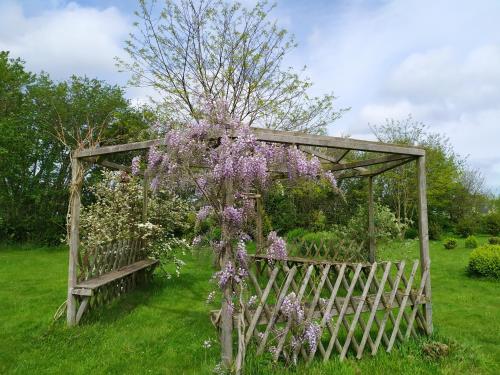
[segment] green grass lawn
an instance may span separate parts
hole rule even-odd
[[[77,328],[67,329],[62,321],[52,323],[52,315],[65,298],[66,284],[67,252],[63,249],[41,249],[30,247],[4,247],[0,251],[0,373],[17,374],[47,373],[98,374],[210,374],[219,360],[219,348],[216,343],[209,349],[203,349],[203,341],[217,337],[208,317],[209,308],[205,303],[206,296],[213,286],[208,282],[212,273],[208,255],[189,256],[181,277],[171,279],[157,278],[152,285],[136,290],[108,307],[90,315]],[[467,277],[465,270],[469,251],[460,240],[458,249],[449,251],[443,249],[441,243],[433,243],[431,248],[434,319],[436,333],[433,339],[448,343],[450,347],[450,356],[432,362],[423,356],[421,346],[430,339],[413,341],[398,347],[391,354],[380,353],[375,357],[366,356],[361,362],[350,358],[342,363],[333,360],[324,365],[318,361],[308,368],[287,369],[282,365],[274,365],[265,359],[248,358],[247,374],[281,374],[290,373],[329,374],[333,373],[348,374],[374,373],[379,374],[420,374],[435,373],[500,374],[500,295],[498,282]],[[393,244],[380,251],[380,257],[397,259],[418,257],[418,247],[414,240],[400,244]]]

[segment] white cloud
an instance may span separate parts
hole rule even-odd
[[[316,83],[315,94],[333,91],[339,96],[338,105],[352,107],[351,111],[329,129],[331,134],[347,133],[360,138],[368,134],[368,123],[377,124],[388,118],[405,118],[411,113],[415,119],[429,124],[431,131],[444,133],[450,138],[457,152],[463,155],[470,154],[469,161],[485,174],[489,186],[500,192],[500,144],[500,1],[484,0],[475,2],[448,0],[423,1],[419,0],[400,1],[390,0],[376,3],[365,1],[343,1],[339,6],[318,10],[316,24],[309,27],[307,41],[296,58],[296,66],[307,63],[312,80]],[[297,24],[300,14],[292,18],[292,25]]]
[[[113,57],[123,55],[122,42],[127,36],[129,29],[129,21],[116,8],[110,7],[103,10],[92,8],[81,7],[75,3],[71,3],[64,7],[44,11],[36,15],[28,17],[24,14],[23,9],[19,4],[12,2],[0,4],[0,49],[9,50],[13,56],[20,57],[26,61],[28,69],[35,71],[45,70],[58,79],[64,79],[73,74],[84,74],[101,78],[107,78],[111,77],[115,80],[124,79],[116,76],[116,70]]]

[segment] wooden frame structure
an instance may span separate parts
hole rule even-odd
[[[347,349],[353,344],[359,359],[367,340],[374,354],[382,338],[390,351],[396,337],[407,337],[414,333],[413,322],[416,316],[421,328],[429,335],[433,331],[426,189],[425,152],[422,148],[327,136],[256,128],[251,128],[258,141],[294,145],[321,160],[323,168],[330,170],[339,179],[361,177],[368,177],[368,192],[369,264],[353,263],[333,266],[324,262],[315,266],[303,260],[282,265],[268,272],[268,284],[262,288],[254,283],[262,303],[259,313],[249,310],[246,318],[253,330],[262,318],[268,327],[264,334],[268,335],[278,317],[278,304],[284,297],[284,293],[278,293],[274,312],[268,310],[265,304],[264,294],[280,287],[274,282],[280,270],[286,273],[281,288],[288,289],[291,285],[298,295],[302,296],[312,273],[317,272],[322,283],[330,280],[331,297],[326,311],[317,308],[319,293],[314,293],[315,297],[310,303],[307,314],[311,317],[318,316],[322,319],[321,329],[338,330],[343,325],[347,330],[346,342],[341,347],[336,334],[333,334],[328,348],[319,348],[325,360],[330,357],[333,347],[337,347],[342,359],[346,354]],[[418,194],[418,217],[420,248],[420,261],[414,265],[402,295],[396,288],[403,276],[398,271],[393,281],[395,285],[388,294],[377,283],[386,284],[391,263],[377,265],[374,217],[373,179],[380,174],[409,162],[416,162]],[[82,182],[82,162],[96,163],[110,168],[129,171],[129,167],[106,160],[108,156],[119,153],[138,151],[165,144],[163,138],[140,142],[78,150],[73,153],[72,168],[70,240],[68,283],[67,318],[68,325],[77,324],[76,296],[74,292],[77,285],[76,271],[78,264],[80,194]],[[371,326],[378,310],[390,308],[394,302],[400,308],[397,317],[388,313],[395,326],[390,337],[386,337],[384,331],[373,341],[366,326]],[[361,324],[364,332],[361,342],[357,343],[353,333],[357,323],[364,321],[359,317],[362,311],[371,311],[368,322]],[[348,162],[344,160],[347,154],[353,151],[366,153],[369,158]],[[419,263],[421,284],[415,296],[411,287]],[[334,309],[338,315],[337,328],[331,326],[324,320]],[[344,285],[348,294],[342,301],[334,299],[340,285]],[[360,287],[364,293],[357,299],[348,299],[355,287]],[[299,268],[305,270],[299,286],[295,280],[294,276]],[[406,334],[400,332],[399,323],[404,316],[407,324]],[[367,294],[372,288],[375,292],[375,301],[368,302]],[[350,327],[343,315],[355,314]],[[381,278],[374,277],[378,267],[385,270]],[[351,279],[342,276],[347,269],[351,269]],[[250,340],[254,332],[248,328],[246,341]],[[282,343],[277,355],[291,355],[284,352]],[[258,352],[262,352],[265,341],[260,340]],[[410,317],[404,309],[406,305],[411,306]],[[231,338],[222,337],[220,341],[228,343]],[[399,263],[394,265],[400,270],[405,267]],[[329,279],[330,271],[334,272],[335,278]],[[306,353],[304,357],[310,360],[311,356]],[[263,309],[266,317],[260,317]],[[314,290],[322,289],[317,284]],[[364,281],[360,274],[366,274]],[[222,308],[222,314],[228,313]]]

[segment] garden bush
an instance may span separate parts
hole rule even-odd
[[[443,243],[444,247],[447,249],[452,249],[456,248],[457,244],[457,240],[453,238],[446,238]]]
[[[375,204],[375,233],[377,241],[384,241],[400,237],[407,225],[398,223],[398,222],[393,212],[386,206],[378,204]],[[366,206],[360,206],[354,216],[349,221],[345,230],[349,238],[360,241],[363,240],[368,242],[368,215]]]
[[[477,220],[475,218],[469,217],[465,217],[460,220],[457,224],[455,228],[455,232],[462,237],[465,238],[477,232],[478,228]]]
[[[418,237],[418,229],[413,227],[409,227],[405,232],[405,238],[408,239],[414,239]]]
[[[500,244],[500,237],[492,237],[488,239],[489,244],[494,244],[492,245]]]
[[[472,236],[468,236],[465,241],[465,247],[468,248],[474,249],[478,247],[478,242],[476,237],[471,235]]]
[[[486,215],[484,219],[484,228],[485,232],[493,236],[498,236],[500,233],[500,213],[498,212],[494,212]]]
[[[498,279],[500,278],[500,245],[496,245],[486,244],[472,251],[469,258],[469,267],[468,265],[469,272],[482,276],[495,278]]]
[[[323,241],[323,242],[334,241],[338,241],[342,236],[339,232],[333,231],[323,231],[321,232],[310,232],[305,234],[302,238],[305,241],[310,243],[314,243],[318,245]]]
[[[295,228],[287,233],[286,236],[288,242],[290,242],[301,239],[308,233],[309,233],[306,229],[302,228]]]
[[[429,237],[431,240],[435,240],[439,241],[441,239],[442,233],[442,228],[438,223],[431,221],[429,223]]]

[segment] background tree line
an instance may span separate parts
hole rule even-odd
[[[296,45],[293,37],[268,17],[272,6],[262,0],[250,8],[222,0],[185,0],[160,2],[141,0],[138,5],[136,28],[125,45],[130,58],[117,62],[121,69],[132,73],[131,84],[151,87],[158,91],[162,99],[145,108],[134,107],[125,97],[123,89],[100,80],[74,76],[65,81],[55,82],[45,73],[35,74],[26,70],[22,60],[10,58],[6,51],[0,53],[0,240],[56,242],[64,235],[69,181],[69,152],[78,145],[113,144],[150,138],[163,130],[155,124],[181,127],[184,122],[198,119],[203,101],[225,101],[233,116],[254,125],[285,130],[297,130],[314,133],[326,133],[326,126],[340,118],[346,109],[336,108],[333,92],[317,98],[307,95],[312,83],[300,72],[284,66],[285,57]],[[481,175],[469,167],[465,159],[456,154],[443,136],[431,132],[422,124],[409,118],[401,121],[393,120],[371,127],[380,141],[422,146],[427,149],[428,197],[431,235],[436,239],[442,231],[470,232],[499,230],[499,200],[486,193]],[[352,217],[360,216],[367,203],[366,179],[343,179],[339,184],[345,199],[339,199],[326,189],[306,182],[291,185],[277,183],[265,199],[267,225],[283,233],[296,228],[318,231],[327,230],[336,225],[346,225]],[[376,197],[380,206],[389,207],[398,223],[414,229],[416,220],[415,169],[411,163],[375,178]],[[100,178],[91,168],[88,179]],[[360,158],[355,152],[351,152],[346,160]]]

